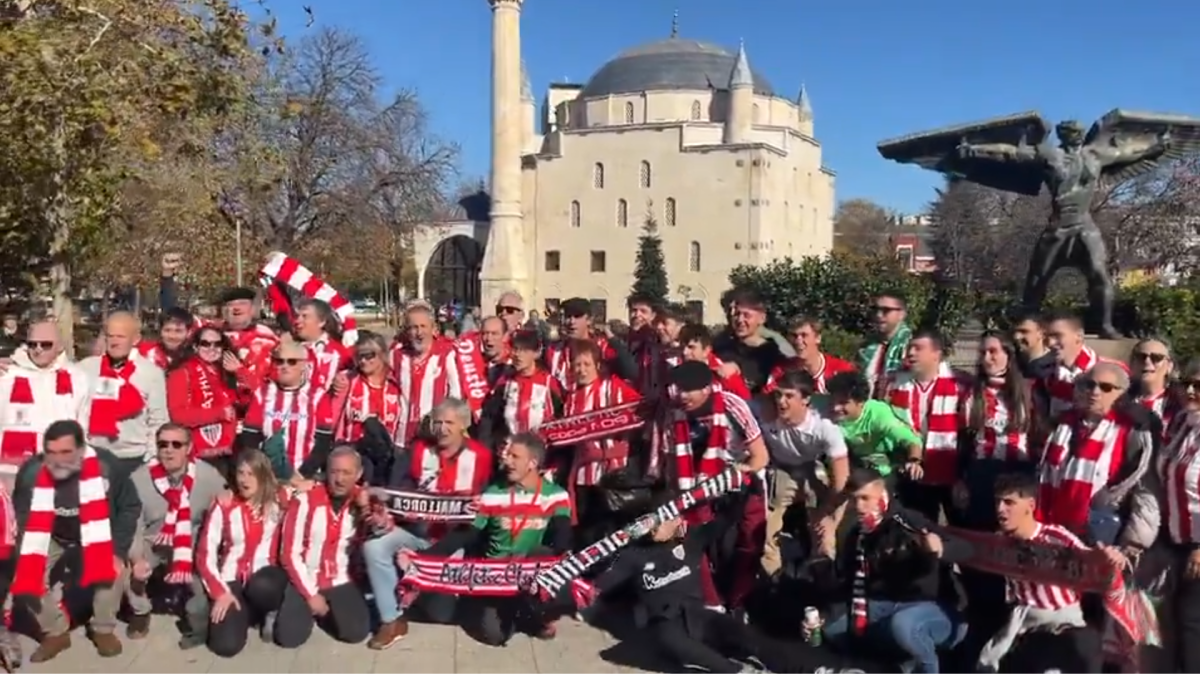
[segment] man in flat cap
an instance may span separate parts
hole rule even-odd
[[[248,287],[234,287],[223,292],[219,297],[225,332],[231,342],[236,353],[226,353],[223,358],[223,368],[236,374],[240,393],[255,392],[269,370],[271,353],[279,343],[279,338],[271,328],[256,321],[256,291]]]

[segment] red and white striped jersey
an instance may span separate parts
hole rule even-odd
[[[1163,518],[1166,522],[1171,539],[1174,543],[1188,545],[1200,543],[1200,427],[1190,423],[1183,425],[1160,456],[1157,466],[1164,489]]]
[[[260,387],[251,402],[242,426],[247,431],[259,431],[267,439],[282,431],[285,439],[287,454],[293,467],[298,470],[311,452],[318,434],[332,435],[334,415],[331,395],[323,388],[313,386],[307,383],[296,389],[284,389],[274,382],[270,381]]]
[[[562,389],[570,389],[574,382],[574,375],[571,363],[573,357],[569,347],[570,341],[565,339],[549,344],[546,349],[545,358],[550,372],[560,384]],[[604,335],[597,335],[587,338],[596,345],[600,352],[602,364],[598,364],[603,368],[618,355]]]
[[[425,355],[418,355],[401,346],[394,347],[390,359],[393,374],[399,386],[400,411],[396,434],[396,442],[406,447],[419,432],[421,420],[446,398],[463,398],[453,344],[436,342]]]
[[[1008,601],[1013,604],[1026,606],[1037,609],[1054,610],[1062,609],[1080,602],[1078,593],[1072,589],[1058,586],[1015,580],[1010,578],[1006,582],[1006,593]],[[1042,523],[1038,523],[1038,527],[1030,541],[1037,543],[1061,546],[1073,549],[1083,549],[1087,548],[1077,536],[1062,526]]]
[[[326,336],[321,339],[304,344],[309,355],[308,372],[310,381],[316,386],[326,389],[331,387],[335,376],[341,371],[349,367],[353,362],[353,357],[341,343]]]
[[[556,409],[563,401],[563,391],[559,381],[548,372],[543,370],[539,370],[530,375],[521,375],[510,373],[503,377],[496,387],[504,401],[503,416],[510,434],[522,433],[533,430],[542,424],[556,418]]]
[[[852,372],[856,369],[851,363],[833,356],[821,353],[818,367],[815,372],[810,372],[814,382],[816,393],[827,393],[826,380],[844,372]],[[763,388],[763,393],[771,393],[776,389],[778,380],[787,372],[791,370],[805,370],[804,361],[797,357],[773,368]]]
[[[494,462],[492,453],[483,443],[468,439],[463,447],[453,454],[443,455],[435,445],[419,440],[413,444],[410,454],[410,476],[420,491],[438,494],[479,495],[490,481]]]
[[[276,565],[283,514],[281,510],[287,502],[278,502],[272,506],[273,512],[257,515],[249,503],[237,497],[223,505],[221,500],[215,500],[205,516],[204,533],[198,542],[196,560],[201,581],[210,599],[217,599],[229,591],[228,582],[238,581],[244,584],[251,575],[264,567]]]
[[[608,438],[581,443],[578,449],[573,468],[574,485],[596,486],[606,473],[620,469],[628,463],[629,445],[628,439]],[[577,415],[638,400],[642,397],[633,387],[620,378],[602,376],[587,386],[576,383],[576,388],[568,394],[564,403],[564,416]]]
[[[352,551],[358,540],[358,518],[353,496],[346,499],[339,510],[334,511],[325,485],[319,484],[306,492],[299,492],[290,500],[283,523],[281,562],[292,583],[306,600],[314,596],[317,592],[351,582],[350,563]]]
[[[1009,430],[1010,418],[1009,411],[1001,392],[1002,385],[995,383],[989,383],[982,389],[983,421],[983,429],[976,432],[974,455],[975,459],[991,459],[1009,462],[1030,460],[1027,432]],[[972,419],[976,403],[972,395],[964,409],[967,423]],[[1032,412],[1027,410],[1026,416]]]
[[[349,378],[349,384],[340,414],[340,419],[335,436],[337,440],[353,443],[358,441],[363,435],[363,424],[368,418],[376,417],[394,438],[399,424],[400,414],[400,386],[388,377],[381,384],[373,385],[365,376],[357,375]]]

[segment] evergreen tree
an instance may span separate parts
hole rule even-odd
[[[669,292],[669,284],[662,247],[662,243],[657,231],[657,223],[652,215],[647,215],[639,241],[632,294],[647,298],[661,305],[666,304]]]

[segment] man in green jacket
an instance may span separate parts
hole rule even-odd
[[[911,337],[911,329],[906,322],[907,316],[907,307],[905,299],[898,293],[880,295],[876,298],[873,310],[876,321],[877,336],[859,351],[857,362],[858,369],[866,378],[871,388],[871,398],[879,399],[885,395],[888,376],[903,367],[908,343]]]
[[[74,420],[61,420],[51,423],[43,435],[43,452],[26,460],[16,475],[12,497],[19,537],[16,548],[18,559],[9,591],[33,610],[40,633],[38,647],[29,659],[33,664],[48,661],[70,647],[71,621],[60,606],[63,585],[93,588],[93,595],[89,637],[101,657],[113,657],[122,653],[122,643],[115,633],[118,612],[129,577],[128,558],[136,533],[142,506],[136,490],[112,453],[87,447],[82,426]],[[51,578],[51,572],[65,555],[74,561],[66,578]]]

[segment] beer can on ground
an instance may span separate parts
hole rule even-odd
[[[804,627],[808,636],[807,639],[808,643],[815,646],[820,645],[822,641],[820,611],[815,607],[809,606],[804,609]]]

